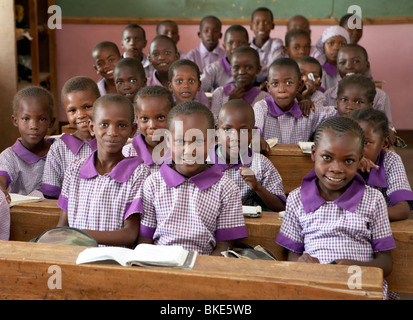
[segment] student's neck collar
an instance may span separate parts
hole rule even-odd
[[[255,36],[252,41],[254,45],[260,48],[262,48],[262,47],[270,38],[269,34],[268,37],[264,38],[259,37]]]
[[[94,161],[95,167],[99,174],[102,175],[109,173],[115,168],[117,164],[125,158],[122,153],[122,151],[119,152],[114,154],[108,154],[103,152],[98,149],[94,154]]]

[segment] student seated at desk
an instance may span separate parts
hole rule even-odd
[[[304,86],[300,92],[302,99],[310,99],[314,105],[319,105],[320,107],[326,105],[326,98],[324,93],[320,89],[321,85],[322,69],[320,64],[318,60],[312,57],[302,57],[297,60],[297,63],[300,69],[301,74],[301,78],[304,82]]]
[[[309,116],[304,116],[296,98],[303,85],[301,78],[301,73],[297,63],[293,60],[289,58],[280,58],[275,60],[269,69],[267,88],[271,96],[259,101],[253,106],[255,115],[256,127],[261,130],[264,141],[277,136],[279,144],[296,144],[300,141],[309,141],[316,129],[324,120],[335,115],[336,111],[334,107],[319,107],[315,106],[315,109],[310,111]]]
[[[69,226],[84,230],[94,238],[100,245],[123,246],[129,246],[134,244],[138,237],[140,217],[138,213],[142,212],[142,202],[137,196],[144,181],[150,173],[149,169],[139,157],[133,157],[125,158],[122,153],[122,149],[128,139],[135,134],[137,126],[134,122],[134,115],[133,106],[128,99],[118,94],[110,94],[97,99],[94,104],[92,119],[89,126],[91,131],[96,137],[98,148],[89,157],[75,160],[70,164],[66,171],[63,183],[62,192],[57,203],[62,210],[58,226]]]
[[[315,144],[312,149],[312,158],[315,163],[314,168],[304,179],[301,186],[290,193],[287,199],[285,214],[276,242],[289,250],[288,260],[293,261],[312,263],[335,263],[345,265],[356,265],[377,267],[383,269],[383,277],[388,276],[392,270],[392,261],[390,250],[395,248],[395,242],[393,238],[388,217],[386,204],[382,194],[377,190],[365,185],[365,181],[357,172],[363,153],[363,149],[365,144],[363,131],[355,121],[345,117],[334,117],[323,122],[317,130],[314,140]],[[387,283],[384,287],[384,297],[387,297]]]
[[[80,76],[69,79],[62,88],[61,96],[69,124],[76,129],[76,133],[70,134],[66,133],[58,140],[51,147],[45,164],[42,182],[41,191],[46,197],[57,199],[60,194],[65,171],[67,167],[73,159],[78,158],[86,157],[96,150],[97,145],[96,140],[89,132],[88,121],[91,120],[93,105],[96,99],[100,97],[99,89],[94,81],[87,77]]]
[[[44,139],[55,120],[53,113],[54,99],[49,91],[39,86],[29,86],[19,91],[15,96],[13,102],[13,107],[12,122],[18,129],[21,138],[17,140],[12,146],[5,149],[0,155],[0,188],[7,198],[10,202],[10,193],[44,197],[40,191],[46,158],[55,139]]]
[[[142,189],[142,197],[144,210],[141,221],[139,242],[147,242],[159,245],[180,245],[187,249],[195,250],[204,255],[221,255],[221,252],[233,247],[233,242],[237,239],[245,238],[247,234],[243,215],[241,198],[239,190],[235,183],[218,169],[216,165],[209,165],[205,162],[208,155],[208,151],[214,144],[215,134],[211,134],[214,128],[214,116],[206,106],[194,101],[188,101],[175,106],[170,112],[168,118],[168,127],[170,134],[167,139],[174,162],[170,165],[164,163],[158,172],[152,173],[146,180]]]
[[[277,212],[285,210],[285,196],[281,177],[277,170],[268,158],[261,154],[255,152],[247,146],[251,144],[255,120],[254,119],[254,112],[250,104],[241,99],[231,100],[223,105],[219,113],[217,129],[218,143],[210,152],[210,159],[222,172],[236,183],[241,192],[241,197],[243,205],[251,206],[256,204],[254,200],[258,200],[258,204],[264,204],[264,207]]]
[[[351,116],[360,126],[363,130],[366,142],[364,149],[364,159],[368,160],[360,174],[365,178],[367,184],[381,191],[386,201],[388,208],[388,212],[390,221],[407,219],[411,209],[413,208],[413,195],[401,157],[396,153],[386,149],[389,143],[388,138],[389,129],[387,116],[381,111],[376,110],[366,106],[365,108],[354,111]]]

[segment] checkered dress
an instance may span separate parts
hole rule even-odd
[[[334,107],[316,107],[315,111],[312,111],[308,117],[303,116],[297,102],[295,104],[290,110],[284,113],[275,103],[272,97],[269,97],[254,104],[255,121],[256,119],[255,126],[261,129],[263,137],[266,140],[274,137],[278,137],[278,143],[283,144],[296,144],[300,141],[309,141],[319,125],[325,120],[335,115],[336,111]],[[270,113],[277,114],[277,116],[274,116]]]
[[[69,226],[87,230],[110,231],[117,230],[123,227],[123,221],[131,214],[143,211],[141,200],[138,196],[141,188],[146,178],[150,173],[149,169],[146,165],[142,164],[140,159],[135,157],[126,158],[118,163],[115,167],[109,174],[100,175],[97,171],[94,163],[97,151],[87,158],[76,159],[68,166],[65,175],[62,188],[62,192],[57,203],[61,209],[67,211],[68,215]]]
[[[154,243],[160,245],[180,245],[189,250],[196,250],[199,254],[208,255],[212,253],[217,241],[225,241],[243,238],[247,236],[244,218],[242,212],[242,205],[239,190],[233,181],[223,175],[216,166],[211,166],[206,170],[188,179],[184,177],[168,165],[164,164],[159,171],[150,175],[144,184],[142,197],[143,201],[144,211],[141,221],[140,234],[144,237],[154,239]]]
[[[50,197],[58,198],[60,194],[65,171],[70,162],[75,159],[88,157],[91,153],[97,149],[97,143],[95,138],[89,141],[81,141],[69,134],[65,134],[52,145],[49,151],[45,165],[44,170],[41,189],[42,193]]]
[[[5,241],[9,240],[10,232],[10,207],[5,197],[4,193],[0,191],[0,240],[4,240]]]
[[[202,89],[206,92],[213,92],[217,88],[234,82],[231,72],[231,67],[226,56],[206,66],[204,69],[200,79],[201,81],[201,85]]]

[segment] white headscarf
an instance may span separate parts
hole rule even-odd
[[[316,48],[322,53],[324,53],[324,43],[329,39],[336,36],[340,36],[344,38],[348,44],[350,42],[349,35],[347,31],[347,30],[340,26],[332,26],[324,30],[321,36],[316,45]]]

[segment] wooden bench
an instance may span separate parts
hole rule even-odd
[[[300,263],[241,259],[206,256],[198,256],[193,269],[189,270],[155,267],[146,268],[140,267],[123,267],[115,263],[99,263],[76,265],[75,261],[78,255],[85,247],[9,241],[0,241],[0,299],[70,299],[74,300],[95,299],[113,299],[117,300],[132,299],[159,300],[171,299],[176,300],[253,300],[296,299],[382,299],[382,270],[377,268],[361,267],[362,289],[350,289],[348,284],[352,274],[346,266],[304,264]],[[60,283],[62,288],[55,288]]]
[[[267,155],[278,171],[282,179],[285,193],[287,194],[301,185],[302,180],[311,170],[315,166],[311,158],[310,154],[303,154],[298,144],[279,144],[271,148]]]

